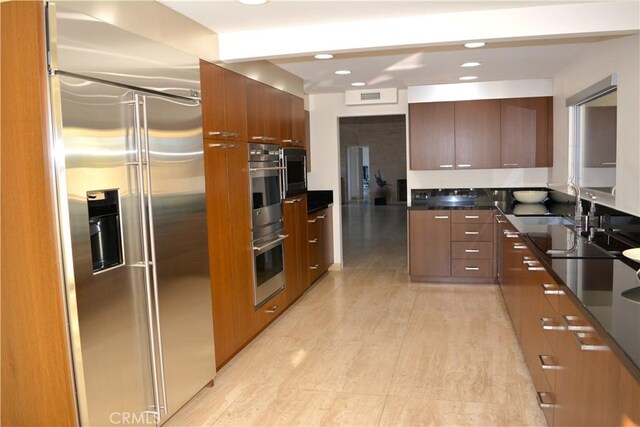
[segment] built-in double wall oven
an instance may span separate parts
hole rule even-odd
[[[249,144],[249,160],[250,189],[252,209],[252,225],[254,260],[254,288],[255,306],[259,307],[284,288],[285,284],[284,245],[283,243],[287,236],[283,234],[283,226],[281,202],[282,190],[282,172],[285,168],[281,165],[279,146],[270,144]]]

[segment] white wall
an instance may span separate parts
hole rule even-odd
[[[315,94],[309,95],[310,128],[311,171],[308,175],[308,186],[310,190],[333,190],[334,198],[333,212],[334,222],[334,262],[342,265],[342,236],[340,185],[339,127],[338,118],[343,117],[368,116],[400,114],[407,114],[408,108],[406,90],[399,90],[397,104],[350,106],[344,105],[344,93],[322,94]]]
[[[554,77],[554,166],[551,171],[550,178],[553,182],[566,182],[573,167],[572,155],[574,148],[574,142],[570,130],[569,109],[565,104],[567,98],[614,73],[618,74],[617,149],[616,187],[615,201],[610,205],[617,209],[636,215],[640,215],[640,68],[640,36],[636,35],[595,43],[579,57]]]

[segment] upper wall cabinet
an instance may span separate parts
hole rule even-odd
[[[456,168],[460,169],[464,168],[483,169],[500,167],[500,100],[481,100],[477,101],[455,102],[455,138]]]
[[[425,103],[409,104],[410,136],[410,169],[415,170],[471,169],[543,167],[552,165],[551,97]]]
[[[506,99],[501,100],[501,151],[502,167],[511,168],[545,167],[550,165],[548,161],[549,154],[548,135],[548,99],[544,97],[528,98]]]
[[[205,138],[229,141],[247,141],[247,114],[246,91],[246,77],[201,60],[200,65],[202,100],[203,132]]]
[[[281,131],[280,126],[279,114],[282,109],[278,90],[267,85],[251,79],[246,79],[247,91],[247,117],[249,142],[279,144],[281,140],[280,135]]]
[[[291,114],[292,126],[291,141],[288,145],[299,147],[305,147],[307,142],[306,133],[306,122],[303,98],[298,97],[293,95],[289,95],[291,99]]]
[[[454,102],[436,102],[434,103],[417,103],[409,105],[410,145],[410,169],[415,170],[453,169],[455,161],[454,115]]]

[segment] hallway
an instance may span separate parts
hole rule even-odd
[[[406,266],[406,206],[389,206],[350,205],[344,208],[345,268],[325,275],[287,311],[218,373],[214,388],[205,388],[166,425],[276,426],[375,425],[414,426],[418,425],[521,426],[546,426],[519,346],[497,286],[483,285],[437,285],[409,283]]]

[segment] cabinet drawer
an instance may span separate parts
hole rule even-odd
[[[475,259],[492,260],[493,245],[492,242],[452,242],[452,259]]]
[[[489,242],[493,242],[493,223],[487,224],[458,224],[452,225],[451,234],[451,240],[461,242],[475,242],[480,241]]]
[[[452,277],[493,277],[492,261],[491,259],[452,259]]]
[[[451,213],[452,223],[476,223],[483,224],[492,222],[493,218],[493,210],[452,210]]]

